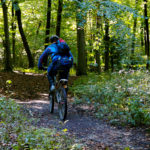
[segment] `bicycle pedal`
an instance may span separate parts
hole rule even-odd
[[[61,106],[62,105],[66,102],[60,102]]]

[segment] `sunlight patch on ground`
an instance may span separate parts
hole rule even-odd
[[[44,74],[40,73],[42,74],[38,73],[25,72],[17,71],[18,70],[14,71],[15,73],[23,75],[36,76],[41,76],[46,77],[46,73]]]
[[[40,96],[48,96],[48,93],[39,93]]]
[[[41,106],[32,106],[32,108],[39,109],[43,109],[43,107]]]
[[[39,104],[37,103],[44,104],[48,104],[49,102],[50,101],[40,100],[34,100],[26,102],[20,101],[15,101],[19,104],[29,104],[36,103]]]

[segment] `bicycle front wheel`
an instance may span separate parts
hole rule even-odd
[[[62,86],[59,90],[59,92],[60,100],[58,104],[58,108],[60,120],[64,121],[66,119],[67,115],[67,96],[66,91]]]

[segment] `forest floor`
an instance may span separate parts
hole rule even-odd
[[[76,106],[73,104],[74,98],[69,93],[68,100],[68,114],[67,121],[64,123],[60,122],[57,109],[57,105],[55,105],[55,109],[54,114],[50,114],[48,108],[49,104],[47,90],[48,92],[48,82],[46,76],[37,74],[12,73],[4,73],[0,72],[0,94],[7,95],[15,99],[17,99],[16,102],[23,106],[24,109],[30,112],[31,116],[38,120],[32,124],[40,128],[40,127],[51,128],[55,128],[59,130],[66,128],[68,133],[68,137],[75,137],[81,142],[79,143],[85,144],[85,150],[106,150],[104,149],[113,150],[121,150],[125,149],[127,150],[131,149],[136,150],[150,150],[150,135],[145,130],[147,129],[144,127],[139,127],[135,128],[118,126],[113,126],[103,120],[96,119],[92,113],[92,108],[88,106],[84,105],[80,105]],[[6,83],[7,80],[11,80],[12,82],[10,87],[7,86]],[[76,77],[71,77],[70,80],[71,80],[70,85]]]

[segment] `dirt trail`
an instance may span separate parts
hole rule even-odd
[[[85,149],[92,150],[100,150],[104,149],[115,150],[121,150],[129,148],[135,150],[150,150],[150,135],[147,134],[143,129],[139,128],[138,129],[132,128],[134,129],[128,128],[120,128],[114,127],[100,120],[96,119],[88,113],[82,108],[82,109],[72,107],[71,103],[69,103],[68,114],[67,120],[65,124],[61,123],[59,119],[57,110],[57,106],[55,104],[55,110],[54,114],[50,114],[49,111],[49,103],[47,100],[47,94],[45,94],[42,98],[37,100],[33,100],[26,102],[18,101],[19,104],[23,105],[24,108],[29,110],[33,117],[39,119],[39,120],[35,125],[39,127],[43,127],[50,128],[56,127],[59,130],[63,128],[67,128],[70,135],[75,135],[77,139],[81,140],[82,143],[87,145]]]
[[[38,127],[54,128],[55,126],[59,130],[63,128],[67,128],[69,136],[75,135],[77,139],[81,140],[81,142],[87,145],[85,149],[90,150],[99,150],[109,148],[109,150],[119,150],[124,149],[128,150],[127,147],[134,150],[150,150],[150,136],[143,129],[139,128],[125,128],[121,127],[121,128],[114,127],[103,121],[94,118],[88,108],[82,107],[74,107],[71,103],[72,99],[70,97],[69,100],[68,121],[64,124],[60,123],[58,116],[57,108],[56,106],[54,114],[50,114],[48,109],[49,103],[47,100],[48,94],[40,94],[48,92],[48,82],[46,76],[41,74],[31,74],[16,72],[12,73],[8,73],[0,72],[0,94],[7,95],[6,91],[11,91],[11,96],[8,92],[8,96],[10,96],[14,99],[18,99],[23,100],[19,102],[26,110],[27,108],[36,120],[37,118],[38,122],[34,124]],[[12,82],[10,89],[6,86],[6,80],[11,80]],[[75,76],[71,78],[69,85],[71,85],[73,81],[78,77]]]

